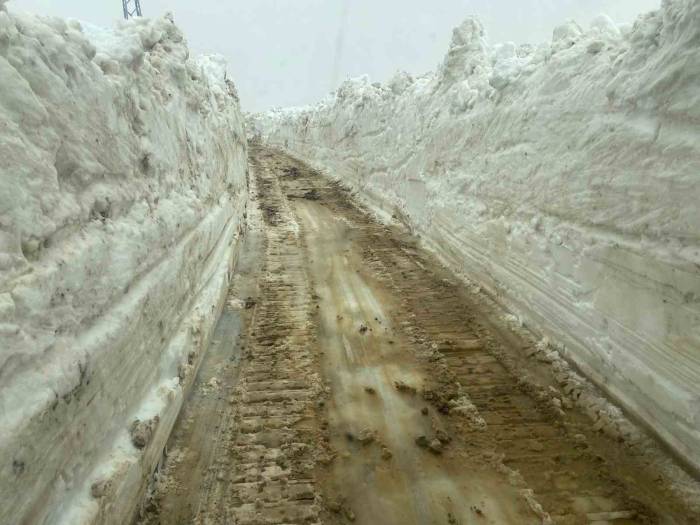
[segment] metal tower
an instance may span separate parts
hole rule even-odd
[[[141,8],[140,4],[140,0],[122,0],[124,18],[128,19],[135,16],[142,16]]]

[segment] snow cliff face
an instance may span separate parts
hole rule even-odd
[[[461,274],[485,287],[524,322],[557,343],[559,350],[696,468],[700,467],[700,205],[700,3],[694,0],[665,0],[660,10],[641,16],[631,28],[619,28],[603,15],[585,30],[571,21],[555,29],[552,42],[536,47],[509,43],[488,47],[479,21],[470,18],[455,30],[450,48],[437,73],[417,78],[401,72],[385,85],[371,84],[364,78],[346,82],[333,96],[314,107],[279,110],[250,117],[249,131],[304,158],[356,189],[362,198],[385,217],[402,217],[444,261]]]
[[[235,89],[225,77],[225,64],[217,57],[190,58],[183,36],[168,17],[154,21],[135,19],[108,32],[53,18],[13,15],[0,0],[0,452],[0,523],[126,523],[148,475],[153,471],[224,300],[247,199],[245,133]]]

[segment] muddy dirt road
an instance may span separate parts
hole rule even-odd
[[[251,214],[245,254],[230,292],[230,300],[199,375],[196,388],[175,429],[151,495],[144,504],[140,523],[257,524],[325,523],[398,524],[699,523],[696,507],[653,468],[647,456],[598,432],[589,419],[572,406],[548,368],[531,356],[534,343],[525,332],[508,326],[489,299],[459,283],[400,229],[381,225],[353,203],[344,190],[288,156],[256,145],[251,147],[252,194],[258,205]]]

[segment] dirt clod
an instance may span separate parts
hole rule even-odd
[[[293,178],[298,178],[300,175],[299,169],[295,166],[291,166],[283,168],[283,173],[287,176]]]
[[[444,446],[443,444],[439,439],[435,438],[435,439],[431,440],[428,446],[429,449],[432,453],[437,454],[441,454],[443,450]]]
[[[320,195],[316,189],[311,189],[303,194],[303,198],[309,200],[316,201],[321,199]]]
[[[400,380],[395,380],[394,383],[395,388],[400,392],[415,395],[417,391],[415,387],[411,386]]]
[[[430,444],[430,441],[427,436],[423,435],[419,436],[415,439],[415,444],[419,446],[421,448],[428,448]]]
[[[451,442],[451,438],[444,430],[438,429],[436,432],[436,437],[441,443],[446,444]]]
[[[157,425],[159,420],[158,416],[157,416],[150,420],[144,421],[137,419],[131,424],[130,432],[133,445],[139,449],[143,449],[150,441],[153,433]]]
[[[370,429],[364,429],[358,434],[357,439],[361,444],[366,446],[375,441],[376,437],[376,432]]]
[[[99,499],[106,495],[112,485],[111,480],[100,480],[92,484],[91,489],[91,496],[96,499]]]

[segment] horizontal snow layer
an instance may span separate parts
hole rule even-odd
[[[57,19],[9,14],[0,4],[0,334],[0,523],[126,523],[147,477],[155,467],[221,307],[233,265],[247,197],[245,130],[234,87],[225,77],[225,65],[219,57],[190,58],[184,38],[169,18],[131,21],[107,31]]]
[[[249,131],[317,165],[354,188],[378,210],[404,218],[447,263],[467,277],[482,284],[533,328],[560,344],[561,351],[696,468],[700,469],[700,138],[700,3],[694,0],[668,0],[660,10],[641,16],[631,28],[619,28],[603,15],[585,31],[571,21],[555,29],[552,42],[535,48],[509,43],[488,47],[479,21],[470,18],[456,29],[446,58],[436,73],[416,78],[400,72],[387,85],[371,84],[365,78],[346,82],[333,96],[314,107],[280,110],[250,117]]]

